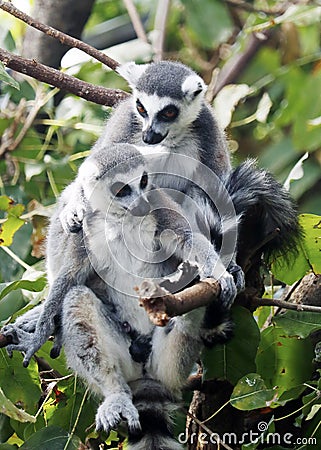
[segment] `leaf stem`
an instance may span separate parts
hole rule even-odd
[[[4,251],[13,259],[19,264],[27,270],[34,270],[34,269],[17,256],[14,252],[7,247],[5,246],[0,246],[3,250]]]

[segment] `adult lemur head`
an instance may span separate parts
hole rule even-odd
[[[133,99],[137,115],[143,123],[142,138],[146,144],[157,144],[165,140],[173,145],[185,136],[188,128],[198,117],[203,106],[204,95],[206,88],[202,79],[188,67],[177,62],[163,61],[157,63],[141,65],[137,65],[131,62],[120,66],[117,71],[126,79],[133,90]]]

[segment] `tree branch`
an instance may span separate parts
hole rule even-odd
[[[91,56],[113,70],[115,70],[119,65],[119,63],[106,55],[102,52],[87,44],[62,32],[57,30],[54,28],[39,22],[23,12],[7,1],[0,0],[0,9],[5,11],[29,25],[38,30],[44,33],[49,36],[59,40],[62,44],[79,49]]]
[[[172,317],[179,316],[191,311],[199,307],[206,306],[217,299],[220,293],[220,285],[215,279],[205,279],[190,287],[180,292],[173,294],[151,281],[144,281],[137,290],[140,297],[140,304],[146,311],[152,323],[158,326],[165,326]],[[321,307],[301,304],[290,303],[283,300],[251,297],[248,302],[244,302],[244,295],[239,302],[237,297],[235,303],[246,307],[257,308],[261,306],[272,306],[290,310],[321,313]]]
[[[220,295],[220,285],[216,280],[208,278],[176,294],[173,294],[151,281],[144,281],[137,290],[140,297],[140,305],[144,307],[149,316],[150,320],[157,326],[166,326],[171,317],[178,316],[202,306],[206,306]]]
[[[252,301],[252,306],[256,307],[263,306],[272,306],[281,308],[289,310],[312,312],[321,313],[321,307],[319,306],[300,304],[287,302],[287,301],[276,299],[258,298],[254,298]]]
[[[133,2],[133,0],[123,0],[131,20],[133,27],[138,38],[147,43],[148,41],[142,22],[135,6]]]
[[[18,72],[32,77],[40,81],[44,82],[95,103],[107,106],[114,106],[120,101],[128,97],[128,94],[121,90],[117,89],[110,89],[88,83],[77,79],[60,71],[44,65],[32,60],[20,57],[0,48],[0,59],[4,64],[6,66]]]
[[[156,11],[155,24],[154,28],[157,33],[156,41],[154,45],[154,50],[155,54],[154,61],[160,61],[163,59],[163,55],[165,36],[165,32],[170,2],[169,0],[158,0],[157,10]]]
[[[263,32],[258,34],[254,33],[250,35],[247,45],[243,52],[234,56],[228,61],[225,64],[222,68],[217,77],[214,77],[215,81],[215,85],[210,86],[209,92],[207,96],[208,101],[211,102],[220,90],[225,86],[232,83],[235,83],[243,71],[248,65],[249,61],[251,61],[257,52],[270,36],[272,34],[272,30],[267,30]]]

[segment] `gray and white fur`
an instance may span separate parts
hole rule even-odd
[[[172,438],[169,420],[174,398],[177,398],[202,348],[200,329],[203,323],[204,307],[173,319],[165,328],[154,327],[150,322],[146,313],[139,305],[134,287],[145,279],[157,280],[175,273],[179,263],[187,260],[199,267],[199,276],[203,278],[212,276],[218,278],[220,271],[226,271],[209,240],[197,230],[192,230],[179,205],[163,192],[150,184],[144,158],[134,146],[127,144],[116,144],[100,154],[96,151],[86,160],[82,188],[86,206],[82,230],[76,234],[65,234],[58,217],[69,196],[69,187],[62,194],[57,211],[51,220],[47,246],[47,265],[50,291],[33,333],[12,325],[5,328],[3,333],[12,337],[14,343],[7,347],[9,352],[17,350],[25,353],[24,364],[27,365],[31,357],[57,328],[55,351],[63,344],[69,365],[104,399],[96,415],[96,426],[108,432],[123,420],[127,421],[132,449],[177,449],[181,448]],[[158,402],[146,402],[147,392],[158,394]],[[151,413],[157,423],[156,433],[151,428]],[[230,274],[228,279],[232,285],[234,280]],[[162,410],[158,411],[157,406],[162,405]],[[233,288],[226,286],[228,292]]]
[[[163,61],[157,63],[138,65],[134,63],[128,63],[120,66],[117,70],[120,75],[127,80],[133,91],[133,95],[118,106],[107,122],[104,132],[93,147],[92,152],[100,154],[104,151],[108,152],[110,146],[114,143],[124,142],[146,147],[146,152],[153,152],[153,145],[162,143],[163,151],[167,154],[167,165],[159,168],[159,175],[155,181],[155,185],[184,192],[189,191],[191,182],[197,184],[199,180],[198,171],[200,165],[205,165],[220,178],[231,169],[229,154],[225,137],[219,127],[211,109],[204,99],[206,87],[203,81],[194,71],[178,62]],[[60,217],[65,230],[77,231],[80,227],[85,206],[81,194],[81,183],[78,176],[73,185],[72,195],[67,205],[63,210]],[[175,156],[182,155],[187,157],[183,162]],[[168,173],[163,173],[167,166]]]
[[[215,185],[214,179],[220,179],[231,170],[229,155],[225,137],[218,125],[211,109],[204,99],[206,87],[203,81],[194,71],[178,62],[163,61],[157,63],[138,65],[131,63],[124,64],[117,69],[118,73],[127,80],[133,91],[133,96],[120,104],[107,122],[104,132],[92,149],[92,154],[102,155],[109,152],[113,143],[131,143],[139,146],[146,156],[156,154],[151,167],[151,159],[148,159],[149,171],[153,173],[153,182],[156,187],[170,189],[169,195],[177,202],[181,202],[184,212],[188,209],[185,204],[186,197],[197,200],[202,196],[205,209],[202,213],[201,222],[204,215],[211,216],[211,208],[200,185]],[[86,206],[82,193],[83,175],[85,171],[81,167],[78,175],[69,191],[70,195],[66,206],[61,210],[60,217],[65,231],[79,231]],[[244,276],[234,262],[229,259],[228,270],[234,271],[235,287],[227,280],[232,289],[222,298],[223,303],[228,304],[232,302],[237,292],[244,288]],[[196,221],[197,212],[190,211],[190,220]],[[204,181],[204,168],[208,169],[208,175]],[[229,278],[228,272],[224,272],[223,278]],[[209,222],[207,228],[213,225]]]

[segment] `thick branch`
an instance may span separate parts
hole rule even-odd
[[[206,279],[190,287],[185,289],[179,293],[173,294],[156,284],[150,281],[144,281],[138,289],[140,300],[140,305],[144,307],[149,316],[150,320],[157,326],[165,326],[172,317],[181,315],[202,306],[206,306],[217,298],[220,293],[220,285],[215,279]]]
[[[0,48],[0,59],[4,64],[6,66],[18,72],[32,77],[38,80],[59,88],[95,103],[107,106],[113,106],[123,99],[127,98],[128,94],[121,90],[115,89],[109,89],[82,81],[57,70],[36,62],[35,60],[26,59],[8,52]]]
[[[0,8],[31,26],[49,36],[54,38],[58,40],[63,44],[72,47],[76,48],[83,51],[97,60],[101,62],[108,67],[114,70],[119,66],[119,63],[93,47],[54,28],[39,22],[34,19],[28,15],[24,13],[18,9],[13,5],[7,1],[0,0]]]
[[[158,326],[165,326],[172,317],[179,316],[191,311],[199,307],[206,306],[217,299],[220,293],[220,285],[215,279],[206,279],[178,293],[173,294],[156,284],[150,281],[144,281],[141,286],[137,289],[140,297],[140,305],[144,307],[149,316],[151,322]],[[282,300],[251,297],[245,305],[243,301],[238,302],[237,298],[234,304],[240,304],[247,307],[256,308],[262,306],[273,306],[291,310],[321,313],[321,307],[315,306],[291,303]]]

